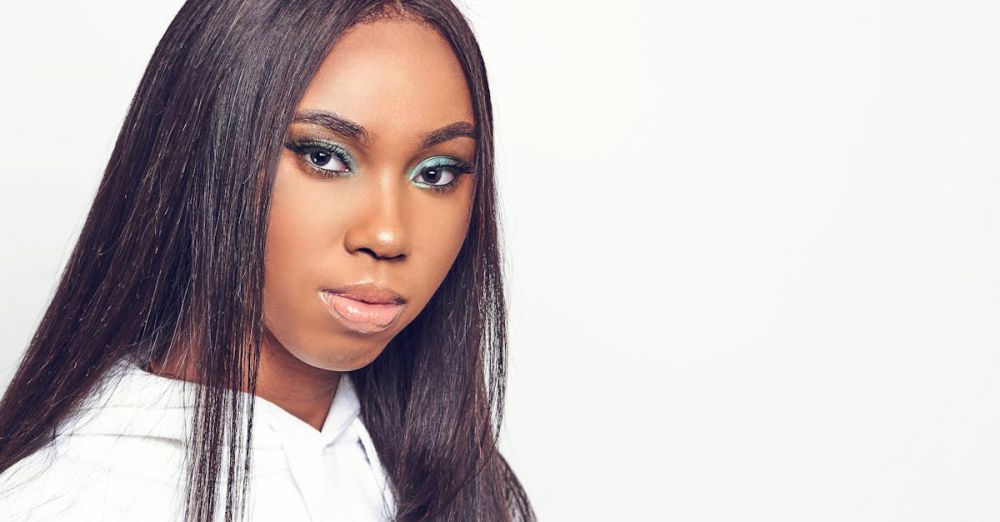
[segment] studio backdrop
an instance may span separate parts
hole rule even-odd
[[[510,376],[502,447],[543,520],[983,522],[1000,520],[1000,74],[1000,3],[984,0],[710,1],[460,0],[485,53],[496,123],[497,170],[510,316]],[[41,317],[81,227],[144,66],[181,2],[51,1],[5,3],[0,9],[0,235],[0,388],[7,384]]]

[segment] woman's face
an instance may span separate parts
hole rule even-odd
[[[296,359],[318,369],[347,371],[366,366],[380,354],[390,340],[418,315],[444,279],[459,252],[467,232],[476,186],[471,167],[476,147],[471,100],[460,65],[447,42],[432,29],[410,20],[384,20],[354,27],[341,37],[309,84],[297,108],[297,120],[290,125],[274,181],[266,242],[264,299],[265,357],[292,355]],[[403,304],[369,304],[329,293],[359,284],[368,284],[397,293]],[[386,295],[361,296],[366,300],[389,300]]]

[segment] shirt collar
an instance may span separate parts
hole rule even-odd
[[[59,430],[59,434],[79,434],[156,437],[185,441],[198,384],[160,376],[146,371],[134,362],[123,359],[113,367],[97,390]],[[361,439],[356,431],[348,428],[359,419],[360,403],[349,374],[343,373],[321,430],[317,429],[273,403],[260,397],[255,397],[253,448],[258,449],[294,446],[321,452],[327,447],[343,439],[353,443]]]
[[[255,418],[263,418],[286,446],[302,446],[319,452],[343,439],[350,439],[349,442],[355,442],[360,439],[354,432],[348,429],[360,413],[360,403],[349,374],[343,373],[340,378],[335,395],[321,429],[317,430],[306,422],[273,403],[260,397],[256,397]]]

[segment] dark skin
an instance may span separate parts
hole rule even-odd
[[[382,353],[389,341],[420,314],[452,266],[467,233],[475,191],[475,174],[463,168],[441,167],[441,162],[473,164],[476,142],[468,133],[475,127],[471,99],[461,67],[448,43],[436,31],[414,20],[392,19],[354,26],[341,37],[310,82],[297,108],[297,114],[326,112],[364,127],[366,138],[333,131],[314,121],[293,122],[286,137],[288,144],[334,143],[347,153],[349,162],[315,148],[308,150],[287,145],[282,151],[273,188],[265,251],[264,330],[256,395],[276,404],[319,430],[323,425],[342,373],[366,366]],[[407,299],[401,314],[386,330],[363,334],[345,327],[324,308],[316,294],[323,289],[366,282],[390,288]],[[181,354],[150,370],[162,375],[190,379],[193,374]],[[444,140],[427,148],[426,138],[442,128]],[[447,186],[451,190],[437,191],[429,187]]]

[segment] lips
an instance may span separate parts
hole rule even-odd
[[[397,293],[389,288],[375,285],[371,283],[364,283],[335,288],[328,288],[323,291],[344,296],[357,301],[372,304],[405,304],[405,299]]]
[[[340,321],[345,327],[360,333],[371,333],[387,329],[397,319],[405,305],[405,300],[396,293],[386,289],[368,286],[364,286],[340,291],[324,290],[320,292],[320,297],[329,314]]]

